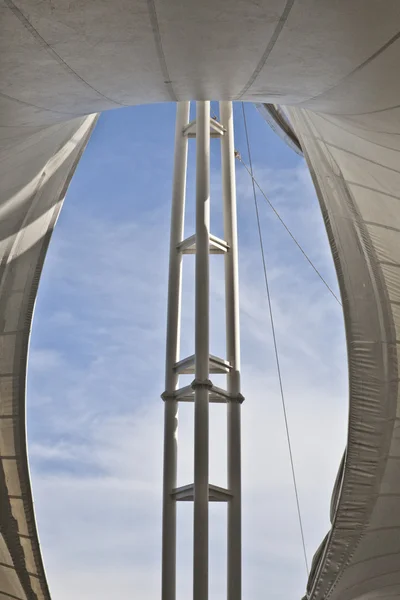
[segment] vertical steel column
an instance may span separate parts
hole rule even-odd
[[[208,523],[209,479],[209,313],[209,257],[210,213],[210,101],[196,102],[196,252],[195,275],[195,379],[194,456],[194,517],[193,600],[208,600]]]
[[[189,122],[190,102],[180,102],[177,106],[177,112],[175,138],[175,155],[173,185],[171,217],[170,249],[168,291],[167,326],[165,396],[164,437],[163,507],[162,542],[162,600],[176,600],[176,502],[172,495],[172,490],[177,486],[177,428],[178,404],[173,395],[178,383],[178,377],[174,369],[174,365],[179,359],[180,323],[182,264],[182,255],[177,249],[177,245],[183,240],[184,216],[186,185],[188,139],[183,133],[183,129]]]
[[[190,102],[178,103],[177,113],[173,194],[171,221],[166,367],[166,389],[162,396],[165,402],[162,576],[162,600],[176,600],[176,501],[194,501],[193,578],[193,600],[208,600],[209,522],[209,501],[223,501],[228,503],[228,600],[241,600],[241,474],[240,405],[243,400],[240,391],[240,360],[237,229],[233,113],[231,102],[220,102],[220,123],[214,118],[210,120],[210,101],[196,102],[196,120],[189,123]],[[225,254],[226,359],[209,356],[209,263],[210,245],[214,253]],[[228,490],[209,484],[209,400],[227,403]],[[195,353],[187,358],[179,359],[182,254],[195,254]],[[177,488],[177,407],[179,401],[194,401],[194,483]],[[210,133],[220,138],[221,144],[223,205],[225,240],[210,235]],[[196,137],[196,233],[183,241],[183,231],[187,161],[188,137]],[[211,373],[221,373],[221,364],[227,376],[227,391],[214,386],[209,378]],[[194,373],[195,378],[191,385],[178,389],[179,374]]]
[[[241,440],[240,417],[241,406],[240,381],[240,349],[239,304],[238,254],[236,193],[235,172],[233,111],[232,102],[220,102],[220,120],[227,133],[221,138],[222,180],[224,219],[224,237],[229,246],[229,250],[225,255],[225,292],[226,314],[226,335],[227,359],[231,365],[231,369],[227,376],[227,390],[231,395],[232,399],[227,406],[227,431],[228,487],[233,497],[228,503],[227,586],[227,600],[241,600],[241,594]]]

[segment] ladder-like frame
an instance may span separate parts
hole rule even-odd
[[[240,356],[237,229],[234,139],[232,102],[220,102],[220,122],[210,116],[210,101],[196,102],[196,121],[189,122],[190,102],[178,102],[177,109],[171,225],[168,300],[165,391],[162,395],[165,405],[163,499],[162,560],[162,600],[176,600],[176,502],[181,501],[194,501],[194,513],[193,600],[208,600],[208,555],[209,551],[208,526],[208,505],[210,501],[227,502],[228,517],[227,538],[227,600],[241,600],[241,461],[240,406],[243,400],[240,390]],[[226,359],[210,355],[209,342],[209,253],[224,254],[225,264]],[[209,402],[222,402],[227,404],[227,469],[228,489],[209,484]],[[182,265],[183,254],[195,254],[195,354],[181,360],[179,354]],[[177,488],[177,434],[179,402],[194,402],[194,483]],[[221,141],[223,209],[224,217],[224,241],[210,234],[210,137],[218,137]],[[183,239],[188,145],[188,137],[195,137],[196,144],[196,233],[187,239]],[[212,373],[226,374],[227,380],[226,390],[216,387],[209,378]],[[179,375],[193,373],[194,378],[191,385],[179,389]]]

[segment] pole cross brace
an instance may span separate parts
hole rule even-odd
[[[219,357],[210,354],[209,359],[209,367],[210,373],[219,374],[226,374],[230,372],[232,368],[229,362]],[[176,374],[195,374],[195,355],[192,355],[176,363],[173,368]]]
[[[245,399],[243,395],[241,393],[237,394],[232,394],[225,390],[214,385],[213,385],[211,390],[213,394],[219,395],[221,398],[225,398],[225,402],[237,402],[241,404],[242,404]]]
[[[223,488],[215,485],[209,484],[208,488],[209,494],[209,502],[229,502],[233,496],[228,489]],[[172,490],[171,496],[177,501],[194,501],[194,484],[190,484],[183,486],[179,487]]]
[[[229,246],[227,242],[211,234],[209,236],[209,254],[224,254],[229,251]],[[196,254],[196,235],[194,234],[181,242],[177,246],[177,250],[183,254]]]
[[[226,129],[214,118],[210,118],[210,137],[217,138],[222,136],[226,133]],[[196,138],[196,120],[193,120],[184,127],[182,131],[183,136],[187,136],[189,138]]]
[[[161,396],[163,401],[174,400],[182,402],[194,402],[194,390],[198,387],[207,387],[209,390],[209,403],[224,403],[235,402],[242,404],[245,398],[242,394],[232,394],[225,390],[216,386],[209,380],[207,380],[202,382],[195,380],[189,385],[178,389],[172,392],[165,391]]]

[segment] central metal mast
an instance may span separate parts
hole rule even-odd
[[[167,324],[166,375],[165,391],[162,396],[165,403],[163,501],[162,576],[162,600],[176,600],[176,501],[194,501],[193,600],[208,600],[209,527],[208,523],[209,501],[227,502],[228,516],[228,536],[227,600],[241,600],[241,480],[240,405],[243,400],[240,390],[240,359],[237,232],[233,111],[231,102],[220,102],[220,121],[210,118],[210,101],[196,102],[196,121],[189,122],[190,102],[180,102],[177,106],[174,176],[172,204]],[[209,314],[210,310],[209,287],[209,253],[225,255],[226,359],[210,355],[209,340]],[[228,489],[209,484],[209,402],[227,403]],[[179,354],[182,260],[183,254],[195,254],[195,354],[181,360]],[[194,402],[194,483],[177,488],[177,429],[178,405],[179,401]],[[224,230],[224,241],[210,233],[210,137],[221,138],[221,147]],[[184,218],[188,140],[189,136],[196,139],[196,234],[184,240]],[[227,390],[215,387],[209,377],[212,373],[227,374]],[[179,389],[179,374],[194,374],[194,381],[188,386]]]

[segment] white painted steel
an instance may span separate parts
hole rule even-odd
[[[221,155],[224,231],[225,240],[229,246],[229,250],[225,255],[225,296],[226,318],[226,357],[231,366],[230,370],[227,376],[227,390],[235,399],[227,403],[227,459],[228,487],[233,497],[228,504],[227,555],[227,580],[228,600],[240,600],[241,595],[241,454],[240,419],[241,406],[240,401],[240,349],[239,304],[238,249],[236,196],[234,131],[232,102],[220,102],[220,114],[221,122],[226,132],[221,139]]]
[[[194,513],[193,600],[208,600],[208,512],[209,458],[209,291],[209,246],[210,224],[210,101],[196,102],[196,253],[195,276],[195,381],[194,454]]]
[[[187,147],[182,142],[182,123],[188,120],[189,107],[178,106],[176,129],[174,187],[172,210],[168,304],[167,344],[165,410],[163,518],[163,553],[162,600],[176,600],[176,501],[194,501],[193,576],[193,600],[208,600],[208,516],[210,500],[228,503],[228,600],[241,600],[241,492],[240,439],[240,365],[238,274],[235,168],[232,102],[219,103],[224,134],[221,138],[223,204],[225,240],[220,240],[210,233],[210,133],[213,124],[210,120],[210,102],[196,102],[197,117],[193,127],[196,132],[196,235],[183,240],[183,227]],[[212,251],[210,240],[217,240],[225,249],[227,361],[209,354],[209,315],[210,305],[209,290],[209,256]],[[196,255],[195,288],[195,354],[179,360],[179,316],[181,300],[181,260],[189,243]],[[228,490],[209,484],[209,402],[216,400],[227,403],[228,441]],[[177,402],[194,399],[194,483],[176,488],[177,446],[175,435],[177,424]],[[212,385],[209,375],[216,372],[227,374],[227,391]],[[195,377],[191,386],[177,390],[180,373],[193,373],[193,364]]]
[[[165,385],[164,444],[163,497],[162,552],[162,600],[175,600],[176,594],[176,502],[172,495],[172,491],[177,485],[177,439],[178,417],[178,401],[173,395],[177,387],[178,379],[174,366],[179,359],[181,292],[182,270],[182,254],[177,248],[183,239],[188,145],[188,138],[183,135],[183,130],[189,120],[190,102],[179,102],[177,106],[177,111],[175,137],[175,155],[172,200],[168,289],[167,328]]]

